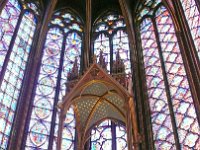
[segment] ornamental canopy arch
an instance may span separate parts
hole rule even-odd
[[[86,143],[90,137],[91,129],[106,119],[110,119],[119,122],[123,122],[126,126],[128,146],[128,149],[137,149],[138,139],[137,121],[136,117],[134,101],[131,93],[125,88],[114,78],[110,75],[95,62],[84,74],[80,79],[74,82],[67,83],[67,91],[66,95],[63,99],[63,101],[58,104],[60,110],[58,140],[58,145],[57,149],[60,150],[62,142],[62,132],[63,130],[65,117],[69,108],[72,106],[74,110],[76,122],[76,128],[78,136],[78,141],[77,146],[79,150],[83,150]],[[130,87],[132,85],[127,83]]]

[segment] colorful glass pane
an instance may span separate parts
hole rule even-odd
[[[194,105],[192,96],[187,77],[184,65],[179,46],[177,40],[173,23],[171,17],[169,13],[165,7],[160,7],[156,14],[156,22],[159,35],[163,58],[164,58],[165,69],[169,85],[171,99],[173,107],[176,123],[178,131],[179,141],[183,149],[198,149],[200,146],[200,130]]]
[[[64,120],[64,125],[62,135],[62,141],[61,150],[74,150],[75,134],[75,120],[73,108],[70,108],[66,115],[65,122]]]
[[[43,56],[41,62],[40,73],[38,79],[36,91],[33,103],[32,113],[31,115],[31,119],[28,131],[28,135],[26,143],[26,149],[28,149],[28,147],[32,147],[43,149],[48,149],[48,142],[50,134],[50,130],[51,126],[52,116],[54,109],[54,101],[56,88],[57,84],[57,80],[59,69],[63,39],[63,35],[61,31],[59,29],[55,28],[51,28],[48,32],[44,48]]]
[[[195,0],[180,0],[186,17],[187,22],[191,32],[193,40],[194,40],[194,43],[198,54],[199,60],[200,58],[200,14],[197,6],[195,2]]]
[[[111,145],[116,143],[116,147],[117,150],[126,150],[128,149],[127,144],[128,146],[127,140],[127,136],[126,129],[124,126],[116,124],[112,122],[110,121],[112,120],[106,120],[102,122],[99,125],[94,127],[91,132],[91,150],[110,150],[114,148],[115,146]],[[114,129],[116,133],[116,137],[114,137],[113,131]]]
[[[97,57],[98,62],[99,61],[99,57],[102,52],[106,63],[107,63],[107,67],[106,69],[110,72],[112,67],[114,67],[110,65],[115,61],[117,52],[119,51],[119,54],[125,66],[125,73],[127,74],[131,72],[130,59],[129,44],[128,37],[126,31],[124,31],[126,27],[123,16],[116,14],[115,14],[111,12],[100,18],[96,23],[94,27],[95,34],[97,35],[95,40],[94,43],[94,53]]]
[[[173,133],[168,104],[165,88],[164,80],[163,75],[161,63],[155,36],[155,30],[152,23],[151,19],[146,19],[142,22],[141,27],[141,35],[143,52],[144,62],[146,77],[148,95],[148,99],[150,108],[151,119],[153,134],[154,141],[156,149],[173,149],[175,142]]]
[[[91,150],[111,150],[112,148],[112,137],[111,126],[111,122],[110,120],[106,120],[103,122],[98,126],[93,129],[91,133]]]
[[[116,140],[117,150],[128,150],[127,135],[126,130],[124,126],[119,125],[117,126],[116,127]]]
[[[131,72],[130,56],[129,44],[128,35],[124,31],[120,30],[118,30],[116,34],[113,37],[113,57],[114,61],[116,59],[116,55],[119,50],[119,54],[125,65],[125,70],[126,74],[132,73]]]
[[[64,12],[58,12],[53,15],[53,19],[51,20],[51,24],[55,25],[59,25],[65,32],[66,33],[67,33],[72,30],[75,30],[79,32],[83,32],[83,27],[80,20],[77,16],[73,15],[68,12],[62,11]]]
[[[153,15],[153,13],[158,4],[160,4],[162,0],[143,0],[138,7],[137,12],[138,12],[137,15],[137,20],[140,21],[147,15]]]
[[[61,92],[59,96],[60,96],[59,98],[60,102],[65,94],[66,88],[66,87],[65,83],[67,82],[67,78],[68,72],[72,69],[75,58],[77,58],[78,62],[78,66],[80,67],[80,63],[81,53],[82,40],[80,36],[75,32],[71,33],[67,36],[66,41],[64,56],[63,66],[62,70],[61,83],[60,92]]]
[[[39,15],[39,11],[38,6],[34,3],[28,3],[27,6],[31,9],[38,15]]]
[[[33,14],[29,12],[25,12],[24,16],[23,16],[15,41],[8,63],[0,90],[0,121],[3,125],[4,126],[0,126],[0,144],[1,149],[6,149],[7,147],[8,141],[13,123],[14,116],[20,92],[27,63],[28,57],[29,55],[32,42],[36,24],[36,21]]]
[[[94,53],[97,57],[98,60],[99,58],[101,50],[103,53],[103,55],[105,59],[106,63],[109,63],[107,64],[107,68],[110,72],[110,48],[108,35],[107,37],[106,35],[102,33],[102,35],[101,33],[95,41],[94,44]]]
[[[13,34],[15,30],[16,25],[21,11],[20,6],[18,2],[18,0],[9,0],[6,5],[3,9],[0,15],[0,75],[6,55],[8,51]]]

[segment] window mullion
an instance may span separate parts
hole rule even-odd
[[[56,106],[59,100],[60,88],[61,84],[62,68],[63,68],[64,56],[66,41],[66,36],[64,36],[64,39],[61,51],[61,57],[59,63],[60,64],[59,67],[58,73],[57,82],[54,101],[53,110],[52,118],[51,123],[52,121],[51,125],[50,134],[49,143],[48,150],[52,150],[54,141],[54,135],[56,124],[56,119],[57,111]]]
[[[109,36],[109,40],[110,54],[110,74],[112,74],[113,58],[113,35]]]
[[[111,126],[112,140],[112,148],[113,150],[117,150],[116,141],[117,137],[116,139],[116,125],[112,120],[111,122]]]
[[[176,148],[177,150],[181,149],[181,148],[178,136],[177,128],[176,124],[175,117],[173,109],[173,105],[171,101],[171,95],[169,87],[169,85],[166,72],[165,68],[164,59],[162,53],[162,49],[160,43],[159,35],[156,24],[155,19],[152,19],[154,29],[156,40],[158,47],[158,52],[160,57],[162,70],[163,74],[164,81],[166,94],[169,108],[171,120],[172,122],[172,126],[175,140]]]

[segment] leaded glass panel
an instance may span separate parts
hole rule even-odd
[[[172,149],[175,145],[175,143],[170,116],[169,108],[167,98],[164,80],[162,68],[157,44],[155,34],[155,30],[152,23],[151,19],[147,18],[141,24],[141,36],[143,52],[145,70],[147,86],[148,98],[149,105],[150,109],[151,119],[153,134],[154,143],[156,148],[164,149],[164,148],[168,149]]]
[[[100,53],[102,53],[106,63],[107,63],[107,68],[106,68],[110,73],[112,67],[111,65],[116,59],[116,55],[118,51],[121,58],[125,66],[125,73],[127,74],[131,72],[130,60],[129,43],[127,34],[125,30],[126,30],[126,24],[125,24],[123,16],[113,13],[108,13],[101,17],[96,23],[94,27],[94,33],[95,37],[94,44],[94,53],[97,57],[97,61],[99,59]]]
[[[99,125],[94,128],[91,133],[91,150],[105,150],[112,149],[112,135],[111,126],[111,122],[110,120],[106,120],[104,121]]]
[[[126,32],[126,25],[123,16],[112,12],[108,12],[108,13],[99,18],[95,24],[93,28],[94,34],[94,49],[93,54],[97,56],[97,61],[103,68],[108,70],[108,72],[116,76],[120,77],[123,81],[122,85],[125,85],[126,79],[130,77],[125,75],[131,74],[130,53],[128,36]],[[95,127],[91,132],[91,150],[103,150],[112,149],[115,147],[120,150],[123,149],[127,149],[127,141],[126,132],[125,128],[116,124],[110,120],[106,120],[99,125]],[[107,64],[107,68],[105,68],[104,63],[98,61],[103,61]],[[103,60],[100,60],[100,56],[103,56]],[[117,134],[114,136],[113,130]],[[112,145],[115,140],[116,145]]]
[[[114,61],[116,59],[116,55],[119,50],[119,54],[124,63],[125,67],[125,70],[126,74],[130,74],[131,72],[130,56],[129,46],[129,42],[127,33],[126,32],[122,30],[118,30],[116,34],[113,37],[113,57]]]
[[[13,34],[15,30],[16,25],[18,21],[21,10],[20,6],[18,2],[18,0],[9,0],[6,5],[2,11],[0,15],[0,75],[6,55],[8,51]]]
[[[160,43],[164,60],[165,68],[166,73],[169,85],[171,99],[175,118],[178,131],[179,141],[183,149],[197,149],[200,145],[200,130],[195,110],[194,103],[191,92],[183,61],[180,50],[177,40],[173,23],[171,17],[165,7],[160,7],[156,14],[156,22],[159,35]]]
[[[116,126],[116,144],[117,150],[128,150],[128,146],[127,137],[126,128],[124,126],[120,125]]]
[[[27,11],[26,11],[22,18],[22,19],[15,41],[12,50],[5,73],[1,86],[0,91],[0,110],[1,115],[0,122],[3,126],[0,126],[0,144],[1,149],[6,149],[11,131],[12,126],[15,113],[20,92],[27,63],[30,52],[32,42],[35,30],[36,24],[36,20],[33,14]]]
[[[108,64],[107,67],[107,68],[110,72],[110,64],[109,66],[110,62],[110,52],[109,37],[107,35],[102,33],[102,35],[101,33],[95,41],[94,46],[94,53],[97,57],[98,60],[99,58],[101,50],[102,52],[103,50],[103,55],[107,64]]]
[[[155,12],[146,13],[147,15],[151,15],[155,14],[152,19],[148,18],[144,15],[140,30],[141,34],[143,53],[148,95],[148,99],[150,108],[151,119],[155,145],[155,148],[174,149],[177,144],[181,146],[182,149],[197,149],[200,145],[200,130],[196,112],[192,95],[185,68],[184,60],[183,59],[181,53],[172,19],[169,13],[165,7],[161,5],[158,9],[151,9]],[[178,141],[173,140],[177,134]],[[169,108],[170,108],[172,113],[169,113]],[[171,121],[173,118],[175,122]],[[172,126],[174,126],[173,131]]]

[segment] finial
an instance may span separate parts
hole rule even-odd
[[[98,64],[104,69],[107,70],[107,64],[105,60],[105,57],[103,55],[103,51],[101,49],[100,51]]]
[[[78,64],[78,59],[76,56],[72,67],[69,71],[67,75],[67,80],[70,81],[77,79],[79,75]]]

